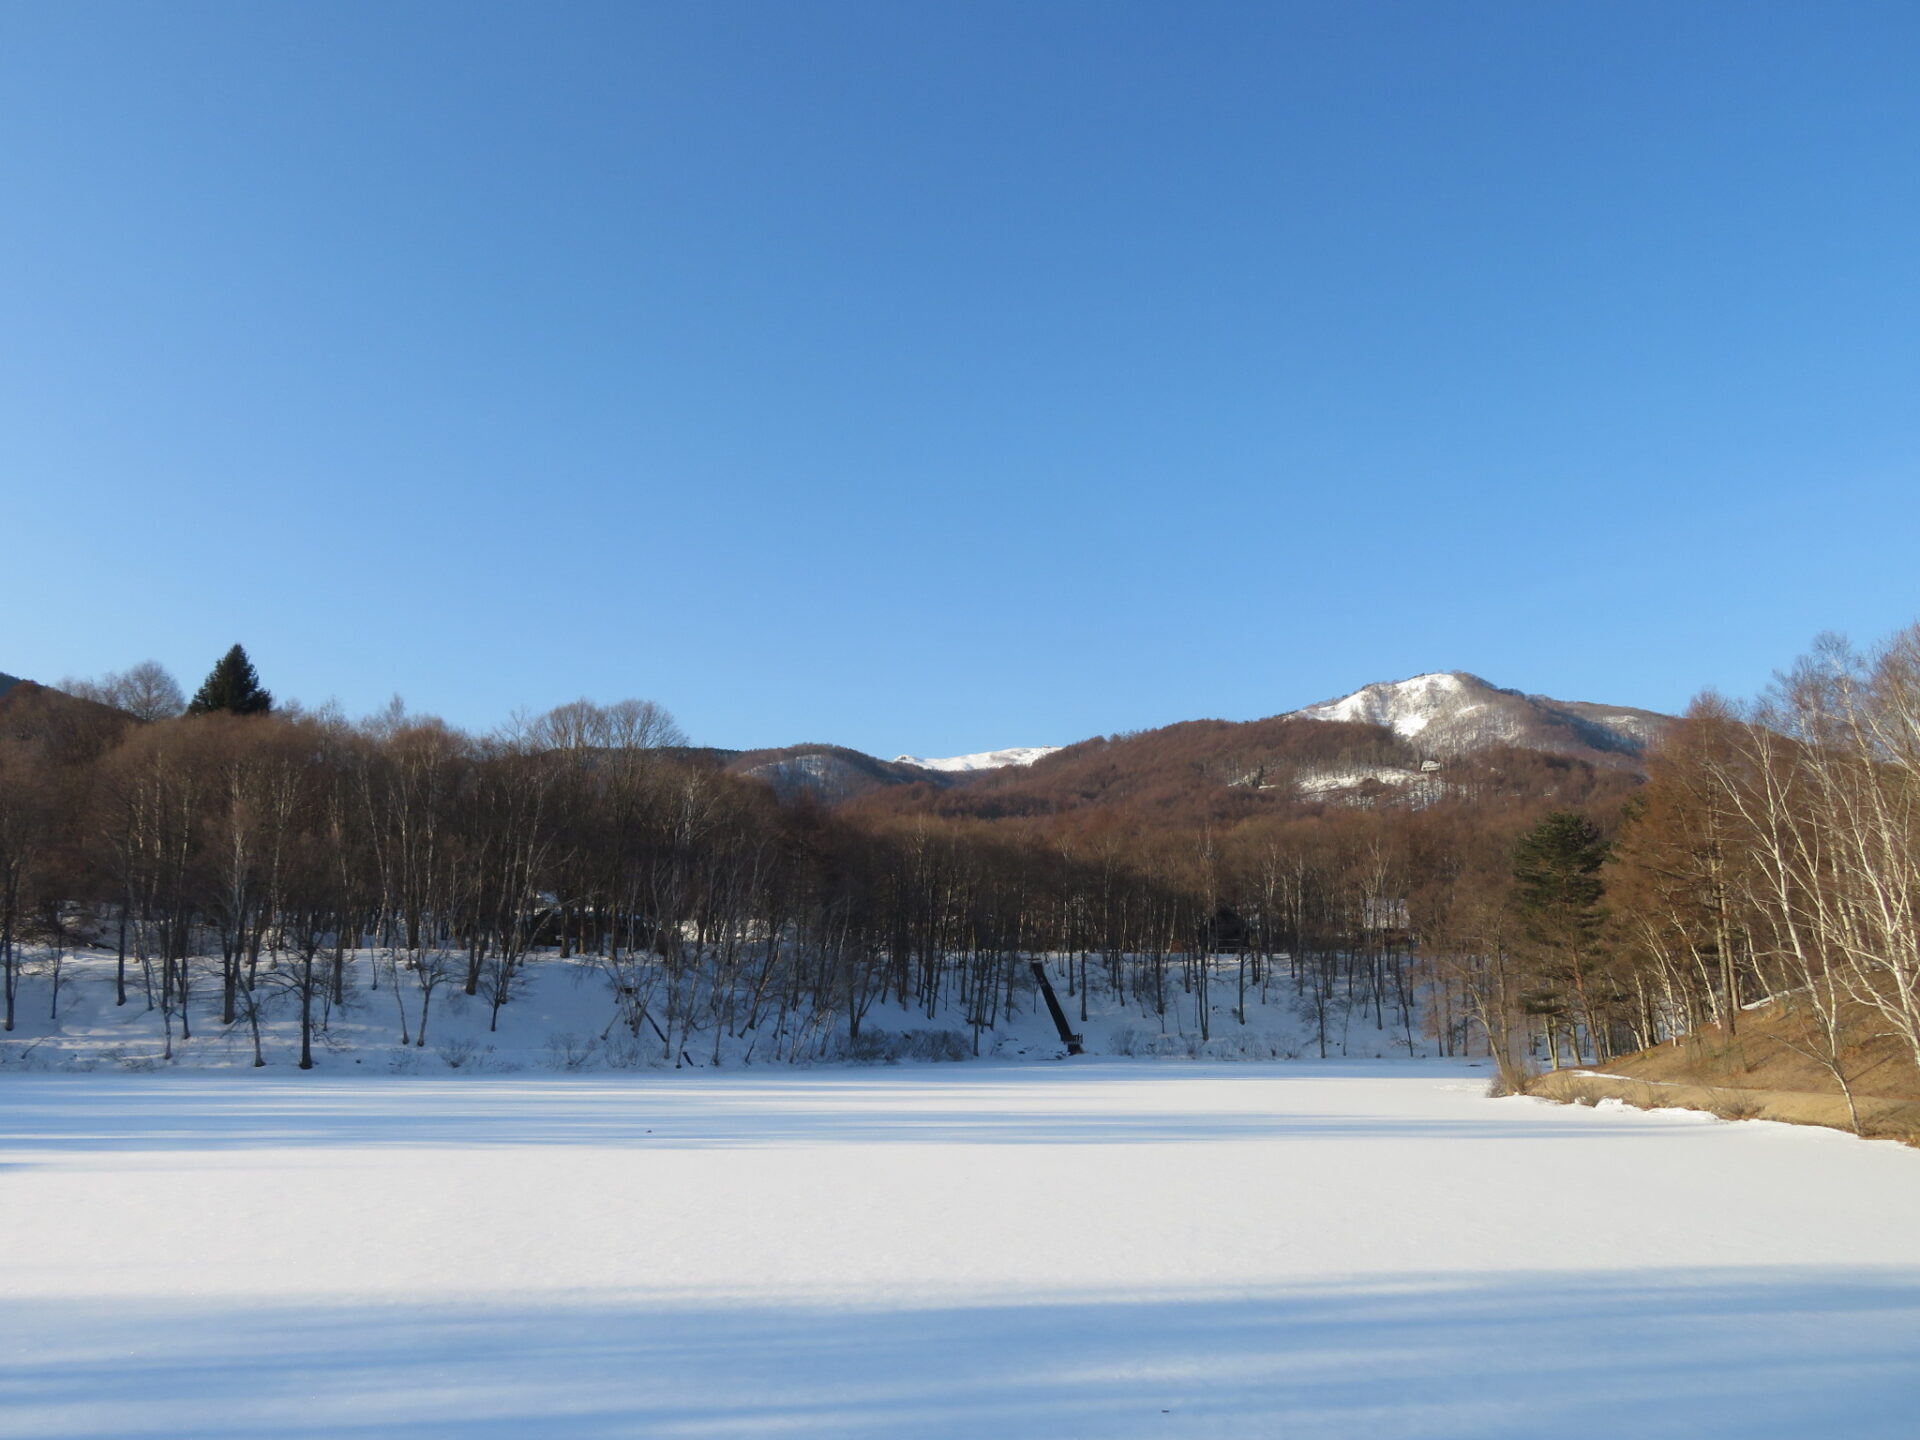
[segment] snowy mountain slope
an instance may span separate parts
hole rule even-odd
[[[1059,747],[1022,747],[943,758],[924,758],[902,755],[891,762],[841,746],[816,744],[743,752],[711,752],[731,772],[765,781],[784,797],[804,792],[832,804],[894,786],[929,783],[946,786],[967,775],[1012,767],[1024,767],[1053,752]]]
[[[922,769],[945,773],[963,773],[1029,765],[1046,756],[1057,752],[1061,747],[1039,746],[1035,747],[1017,747],[945,758],[925,758],[902,754],[896,757],[893,763],[916,766]]]
[[[1648,743],[1672,723],[1672,717],[1628,707],[1562,701],[1498,687],[1467,672],[1437,672],[1397,682],[1374,683],[1348,695],[1290,712],[1289,718],[1369,723],[1384,726],[1428,755],[1449,756],[1502,744],[1618,762],[1638,756]]]
[[[931,781],[943,783],[935,774],[838,746],[804,745],[780,749],[733,753],[725,767],[735,773],[763,780],[784,797],[804,792],[832,804],[891,786]]]
[[[1370,684],[1346,696],[1291,712],[1297,718],[1383,725],[1408,740],[1427,730],[1437,718],[1467,714],[1484,707],[1471,696],[1472,689],[1493,689],[1475,676],[1455,673],[1433,673],[1403,681]]]

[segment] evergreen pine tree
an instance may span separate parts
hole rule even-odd
[[[1603,919],[1602,900],[1606,888],[1599,874],[1611,848],[1595,825],[1583,816],[1568,812],[1554,812],[1521,838],[1513,853],[1513,873],[1516,881],[1515,904],[1532,940],[1552,945],[1583,945],[1594,937]]]
[[[186,709],[188,715],[224,712],[240,715],[260,714],[272,709],[272,696],[260,684],[255,668],[241,645],[235,644],[211,671]]]
[[[1605,1021],[1595,1006],[1605,996],[1596,994],[1605,884],[1600,873],[1611,847],[1591,821],[1575,813],[1555,812],[1522,837],[1512,852],[1515,887],[1510,901],[1521,923],[1521,951],[1532,962],[1522,1005],[1529,1013],[1544,1017],[1555,1066],[1559,1065],[1558,1034],[1572,1041],[1575,1063],[1580,1063],[1583,1031],[1598,1062],[1612,1048]]]

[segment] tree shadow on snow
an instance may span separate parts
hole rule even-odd
[[[1505,1108],[1459,1118],[1366,1109],[1318,1111],[1263,1106],[1264,1092],[1246,1091],[1245,1109],[1186,1108],[1169,1094],[1191,1081],[1241,1079],[1240,1067],[1194,1075],[1131,1071],[1124,1075],[1024,1068],[926,1078],[895,1070],[868,1077],[747,1079],[738,1077],[600,1079],[544,1077],[330,1079],[294,1076],[18,1076],[0,1084],[0,1147],[48,1164],[69,1153],[185,1149],[227,1150],[277,1147],[563,1145],[671,1148],[738,1148],[815,1143],[992,1144],[1173,1144],[1227,1141],[1460,1139],[1502,1141],[1577,1137],[1587,1141],[1676,1133],[1669,1121],[1595,1126],[1591,1113]],[[1287,1079],[1327,1081],[1327,1072],[1308,1072]]]
[[[1294,1440],[1371,1440],[1623,1435],[1652,1440],[1912,1437],[1920,1378],[1920,1274],[1784,1267],[1778,1269],[1544,1273],[1474,1279],[1411,1276],[1359,1285],[1306,1285],[1221,1299],[1063,1299],[1038,1303],[821,1308],[755,1301],[704,1305],[657,1299],[576,1305],[312,1307],[70,1301],[13,1308],[0,1318],[0,1434],[89,1437],[486,1440],[784,1436],[815,1440],[975,1437],[1273,1436]]]

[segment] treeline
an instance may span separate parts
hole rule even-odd
[[[400,1040],[424,1045],[437,998],[456,988],[498,1011],[513,1002],[530,967],[552,956],[594,965],[607,977],[611,1024],[668,1061],[719,1053],[725,1036],[758,1046],[757,1059],[801,1058],[832,1031],[858,1038],[863,1017],[883,1002],[964,1020],[974,1040],[1035,1003],[1030,959],[1044,958],[1072,1013],[1086,1019],[1090,994],[1115,997],[1166,1026],[1209,1038],[1219,1010],[1245,1025],[1253,1001],[1294,1003],[1327,1053],[1350,1023],[1413,1047],[1421,1019],[1407,898],[1409,876],[1455,845],[1468,811],[1304,807],[1221,824],[1203,804],[1187,816],[1114,804],[1016,823],[938,812],[914,800],[833,809],[727,772],[650,703],[570,704],[484,737],[396,709],[365,721],[272,709],[243,655],[235,652],[183,713],[137,721],[120,709],[27,685],[0,701],[0,948],[7,1027],[15,1023],[21,939],[106,942],[116,954],[116,998],[159,1010],[169,1051],[199,1023],[251,1028],[258,1060],[262,1015],[298,1008],[303,1065],[312,1063],[314,1033],[351,997],[355,954],[369,952]],[[1443,1032],[1443,1045],[1467,1044],[1464,1020]],[[93,692],[109,700],[126,688],[111,677]]]
[[[671,1063],[746,1041],[756,1059],[802,1058],[885,1003],[963,1019],[974,1039],[1034,1004],[1029,960],[1043,958],[1073,1013],[1109,996],[1186,1032],[1247,1022],[1252,1001],[1291,1003],[1326,1049],[1356,1022],[1411,1047],[1422,1031],[1445,1052],[1490,1052],[1512,1076],[1536,1063],[1597,1062],[1713,1023],[1737,1029],[1744,1006],[1771,996],[1800,1016],[1802,1044],[1847,1088],[1861,1020],[1920,1051],[1920,630],[1866,657],[1828,643],[1759,704],[1702,699],[1636,773],[1561,756],[1499,750],[1453,760],[1416,796],[1381,789],[1329,800],[1288,788],[1287,766],[1405,757],[1374,728],[1277,721],[1251,771],[1244,753],[1184,759],[1180,743],[1221,744],[1207,725],[1143,739],[1159,757],[1150,784],[1130,785],[1118,743],[1076,748],[1020,774],[950,788],[894,787],[835,808],[727,771],[651,703],[570,704],[485,737],[395,709],[366,721],[272,709],[243,655],[229,655],[189,708],[152,672],[96,693],[148,703],[151,718],[27,684],[0,698],[0,951],[7,1028],[14,1024],[22,939],[103,941],[115,951],[118,999],[160,1010],[168,1043],[201,1022],[253,1028],[270,1007],[298,1007],[304,1053],[355,984],[349,956],[368,952],[400,1039],[424,1045],[436,997],[456,988],[500,1014],[532,966],[554,956],[599,968],[607,980],[609,1027]]]
[[[1599,1061],[1713,1025],[1737,1036],[1746,1007],[1772,1002],[1768,1034],[1817,1064],[1848,1098],[1871,1056],[1868,1041],[1887,1041],[1920,1065],[1920,626],[1867,656],[1827,639],[1758,701],[1743,706],[1705,695],[1649,757],[1649,780],[1609,825],[1574,814],[1553,815],[1518,841],[1500,874],[1461,873],[1420,904],[1423,948],[1435,978],[1469,1011],[1510,1074],[1541,1053],[1551,1063]]]
[[[757,1032],[765,1059],[798,1056],[835,1026],[857,1038],[862,1018],[880,1001],[963,1016],[975,1039],[1033,1001],[1029,957],[1045,956],[1083,1019],[1091,989],[1207,1035],[1223,984],[1241,1021],[1251,996],[1287,985],[1318,1022],[1323,1047],[1337,1017],[1358,1006],[1376,1027],[1412,1039],[1417,1009],[1396,860],[1359,829],[1334,842],[1280,825],[1196,832],[1142,826],[1118,812],[1053,836],[932,815],[833,812],[804,797],[789,801],[686,750],[665,712],[643,702],[566,705],[496,736],[480,737],[398,710],[359,724],[319,715],[206,713],[141,723],[43,691],[10,698],[0,745],[0,949],[12,1028],[23,933],[54,940],[82,914],[90,937],[115,946],[117,999],[160,1010],[169,1050],[204,1014],[254,1031],[270,1003],[299,1007],[303,1065],[311,1063],[313,1029],[348,998],[351,951],[377,953],[401,1041],[424,1045],[435,996],[455,987],[499,1010],[542,957],[585,958],[604,971],[619,1026],[673,1060]]]

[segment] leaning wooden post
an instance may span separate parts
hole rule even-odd
[[[1041,991],[1061,1039],[1066,1046],[1069,1055],[1079,1055],[1083,1053],[1083,1035],[1071,1031],[1068,1021],[1047,975],[1042,961],[1033,959],[1030,963],[1035,980]]]

